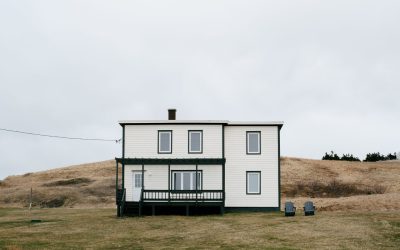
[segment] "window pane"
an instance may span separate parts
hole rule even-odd
[[[259,147],[259,134],[257,133],[249,133],[248,136],[248,149],[249,153],[256,153],[260,152]]]
[[[198,172],[197,177],[197,189],[200,190],[201,188],[201,174],[202,173]]]
[[[195,171],[185,172],[174,172],[173,175],[174,186],[173,187],[174,190],[196,190],[196,172]],[[198,172],[197,177],[198,175],[198,187],[197,189],[200,190],[201,188],[201,172]]]
[[[142,179],[141,174],[136,173],[135,175],[134,173],[135,179],[135,188],[139,188],[142,187]]]
[[[201,172],[198,172],[197,175],[197,183],[196,180],[196,172],[192,172],[191,175],[192,175],[192,179],[191,188],[192,190],[196,190],[196,182],[197,184],[197,190],[200,190],[201,188]]]
[[[177,190],[182,190],[181,181],[181,173],[174,173],[174,182],[175,186],[174,189]]]
[[[192,181],[190,187],[191,185],[190,189],[192,190],[195,190],[196,189],[196,185],[195,187],[196,183],[195,172],[191,172],[190,175],[191,173],[191,179]]]
[[[181,174],[183,174],[183,190],[191,190],[191,173],[189,172],[185,172]]]
[[[170,142],[171,136],[170,132],[160,132],[160,143],[160,152],[170,152],[171,150],[170,148],[171,144]]]
[[[191,132],[190,135],[190,151],[193,152],[200,152],[201,150],[201,132]]]
[[[248,193],[259,193],[260,191],[259,174],[260,173],[248,173]]]

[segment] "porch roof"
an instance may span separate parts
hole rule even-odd
[[[192,165],[196,164],[201,165],[220,165],[225,163],[226,159],[224,158],[115,158],[118,163],[128,164],[135,165],[169,165]]]

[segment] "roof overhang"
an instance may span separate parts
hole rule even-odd
[[[221,165],[225,163],[225,158],[115,158],[118,163],[134,165],[197,165],[195,164],[202,165]]]
[[[128,125],[161,125],[159,124],[166,125],[196,125],[201,124],[210,125],[214,125],[237,126],[277,126],[282,127],[284,123],[281,121],[239,121],[217,120],[122,120],[118,122],[121,126]]]
[[[231,121],[226,125],[231,126],[277,126],[282,127],[284,123],[283,121]]]
[[[124,125],[148,125],[167,124],[172,124],[170,125],[179,124],[217,124],[217,125],[221,124],[226,124],[229,122],[225,120],[122,120],[118,122],[121,126]]]

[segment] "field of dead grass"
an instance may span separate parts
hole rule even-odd
[[[374,211],[400,210],[400,161],[368,163],[360,162],[328,161],[283,157],[281,167],[282,203],[288,200],[294,201],[299,209],[305,201],[311,199],[320,211],[347,211],[351,210]],[[16,176],[10,176],[0,182],[0,207],[26,207],[29,203],[30,188],[33,187],[33,202],[36,207],[113,207],[115,202],[115,160],[106,161],[54,169],[45,171]]]
[[[358,211],[387,211],[400,210],[400,161],[380,162],[369,163],[363,162],[329,161],[315,160],[296,158],[282,157],[282,164],[281,180],[282,186],[282,202],[289,200],[294,202],[299,208],[307,200],[312,200],[319,211],[347,211],[351,210]]]
[[[400,244],[400,211],[390,212],[319,212],[314,216],[308,216],[284,217],[282,213],[228,213],[223,216],[218,215],[189,217],[183,216],[153,216],[117,219],[115,215],[115,209],[70,209],[66,208],[44,209],[34,209],[31,216],[27,209],[3,208],[0,212],[0,249],[148,249],[243,249],[247,248],[260,249],[396,249]],[[41,223],[30,223],[31,218],[43,220]]]
[[[0,182],[0,207],[25,207],[29,205],[30,189],[32,186],[33,192],[33,205],[40,207],[112,207],[115,202],[115,161],[106,161],[79,165],[54,169],[40,172],[8,177]]]

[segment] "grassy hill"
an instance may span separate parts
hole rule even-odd
[[[289,200],[295,201],[296,204],[303,204],[306,200],[311,199],[316,205],[318,210],[337,211],[359,210],[364,211],[377,211],[400,210],[400,161],[391,161],[370,163],[362,162],[330,161],[314,160],[294,158],[283,158],[281,179],[282,183],[282,201]]]
[[[283,157],[281,166],[282,202],[289,200],[295,201],[298,206],[308,199],[313,200],[319,210],[338,210],[342,211],[353,210],[375,211],[396,210],[400,209],[400,161],[369,163],[334,161],[325,161]],[[0,182],[0,207],[19,207],[28,205],[30,188],[33,187],[33,199],[34,205],[42,207],[113,207],[115,200],[115,162],[114,160],[72,166],[16,176],[10,176]]]
[[[101,162],[91,163],[61,168],[15,176],[9,176],[0,182],[0,206],[15,207],[28,206],[29,202],[30,190],[31,186],[33,190],[33,201],[34,205],[44,207],[109,207],[115,205],[115,161],[111,160]]]

